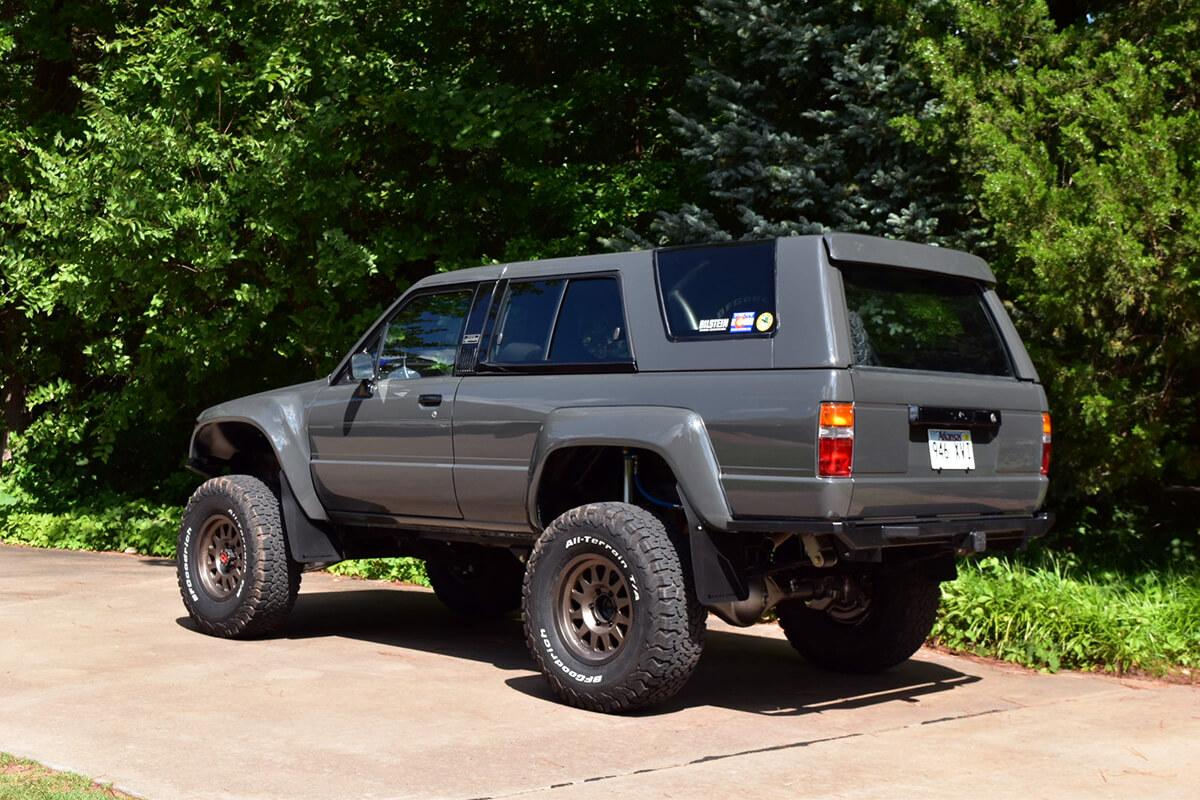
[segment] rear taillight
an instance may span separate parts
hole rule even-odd
[[[1051,418],[1049,413],[1042,413],[1043,426],[1042,439],[1042,456],[1041,475],[1048,475],[1051,456]]]
[[[822,403],[820,409],[819,427],[818,476],[823,477],[850,477],[852,473],[854,440],[854,404],[838,403]]]

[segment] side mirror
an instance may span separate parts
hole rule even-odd
[[[369,381],[375,379],[374,366],[374,358],[370,353],[352,353],[351,360],[351,375],[354,380],[365,381]]]

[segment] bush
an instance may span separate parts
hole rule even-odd
[[[75,506],[59,512],[46,511],[10,492],[0,485],[0,542],[55,548],[101,551],[134,549],[140,554],[169,557],[174,556],[180,509],[173,505],[167,505],[110,494],[102,494],[85,506]]]
[[[1065,669],[1129,671],[1166,675],[1180,668],[1200,668],[1200,573],[1148,570],[1137,573],[1103,572],[1087,575],[1068,557],[1043,557],[1033,565],[991,556],[961,565],[958,580],[943,585],[941,613],[932,633],[933,643],[1050,671]]]
[[[392,581],[419,585],[428,587],[430,585],[426,574],[424,561],[414,558],[379,558],[377,559],[351,560],[341,562],[328,568],[329,572],[340,575],[348,575],[366,579]]]

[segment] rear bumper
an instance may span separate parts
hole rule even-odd
[[[1005,515],[950,518],[929,518],[831,521],[823,520],[735,520],[726,527],[729,532],[792,533],[834,537],[838,543],[839,557],[845,560],[876,560],[884,549],[924,545],[940,545],[961,553],[981,552],[991,547],[995,549],[1020,549],[1031,539],[1044,536],[1054,523],[1054,514],[1044,512],[1031,515]]]

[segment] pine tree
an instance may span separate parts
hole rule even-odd
[[[830,230],[869,233],[929,243],[965,245],[980,235],[967,213],[969,207],[950,161],[904,140],[895,122],[905,116],[917,124],[936,110],[936,98],[905,62],[899,27],[881,23],[863,3],[839,0],[816,3],[770,2],[763,0],[703,0],[698,12],[715,40],[689,85],[699,102],[693,112],[672,112],[686,156],[701,173],[704,198],[662,215],[653,226],[653,238],[662,244],[821,233]]]

